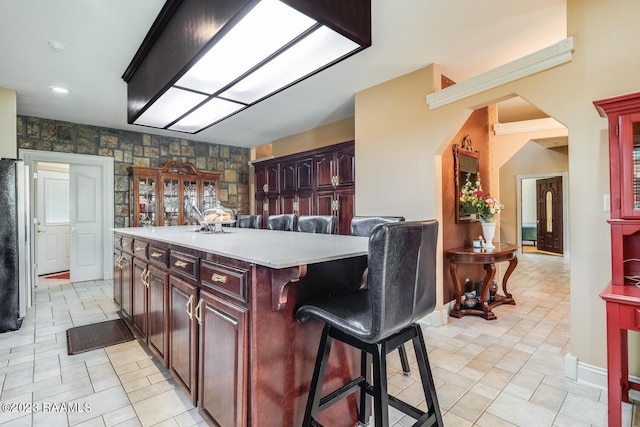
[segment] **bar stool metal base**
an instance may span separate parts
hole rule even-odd
[[[321,338],[302,426],[321,426],[314,418],[315,415],[340,400],[359,391],[358,419],[361,426],[368,426],[371,413],[371,397],[372,395],[375,427],[389,427],[388,405],[416,419],[414,426],[443,426],[442,418],[437,399],[435,388],[422,332],[419,325],[415,323],[377,343],[367,343],[325,324]],[[388,394],[386,355],[408,342],[412,340],[428,409],[426,413],[415,407]],[[333,339],[336,339],[361,350],[361,375],[347,384],[322,397],[320,396],[324,381]],[[368,382],[373,378],[372,383]]]

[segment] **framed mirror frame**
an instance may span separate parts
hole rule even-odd
[[[471,212],[463,212],[459,202],[461,193],[461,189],[466,181],[468,175],[471,182],[475,183],[479,172],[479,160],[480,152],[474,149],[469,135],[465,135],[462,141],[461,145],[455,144],[452,146],[454,162],[454,172],[455,194],[456,195],[455,204],[456,223],[467,223],[475,219],[471,216]]]

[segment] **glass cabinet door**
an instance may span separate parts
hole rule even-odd
[[[186,179],[182,183],[183,193],[183,198],[182,202],[183,206],[183,225],[197,225],[197,220],[192,214],[192,204],[195,203],[197,207],[198,203],[198,183],[196,180]]]
[[[621,198],[622,216],[626,218],[640,218],[640,113],[626,116],[622,116],[621,125],[621,133],[620,137],[622,153],[622,191]]]
[[[216,183],[212,181],[203,181],[203,204],[202,208],[203,210],[215,207],[216,197]]]
[[[164,225],[168,226],[179,225],[179,179],[164,178],[163,181],[163,198],[164,220]]]
[[[155,204],[156,202],[155,187],[156,181],[154,178],[144,177],[138,178],[138,198],[137,202],[139,206],[139,223],[141,227],[157,225],[156,216],[156,208]]]

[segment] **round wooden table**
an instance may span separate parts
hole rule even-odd
[[[492,309],[497,306],[504,304],[516,305],[512,296],[507,290],[507,280],[517,265],[517,245],[500,243],[493,249],[466,247],[448,250],[447,255],[450,262],[450,272],[456,291],[456,300],[454,308],[448,314],[453,317],[460,318],[467,314],[479,315],[488,320],[497,319]],[[459,264],[480,264],[484,267],[485,273],[480,295],[480,301],[473,307],[462,307],[462,291],[457,269]],[[495,277],[495,263],[508,261],[509,264],[502,280],[502,288],[504,295],[489,296],[489,289]]]

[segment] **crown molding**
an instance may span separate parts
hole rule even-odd
[[[503,135],[554,130],[564,130],[567,128],[556,120],[552,118],[544,118],[540,119],[535,119],[522,121],[502,123],[495,123],[493,126],[494,135]]]
[[[455,102],[459,100],[542,71],[549,69],[572,60],[572,55],[574,48],[573,37],[569,37],[555,44],[513,61],[436,92],[428,94],[426,100],[430,110]]]

